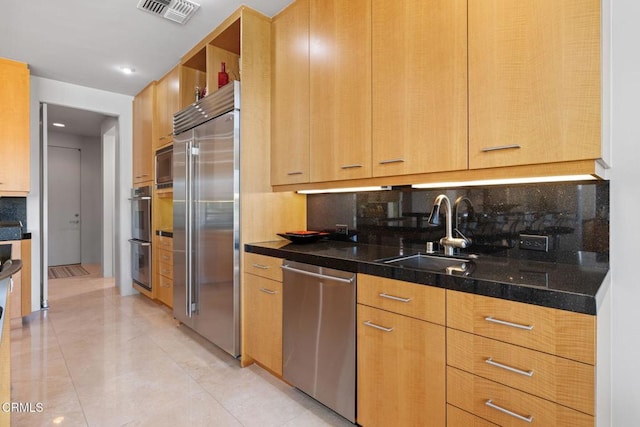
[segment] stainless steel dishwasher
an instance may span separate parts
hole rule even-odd
[[[282,266],[283,272],[283,378],[291,384],[349,420],[355,423],[356,362],[355,351],[356,275],[353,273],[290,261],[284,261]]]

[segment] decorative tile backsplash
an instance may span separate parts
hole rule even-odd
[[[468,251],[551,261],[558,261],[588,252],[596,253],[601,258],[607,258],[609,250],[609,182],[537,184],[428,190],[419,190],[401,186],[388,191],[353,193],[308,195],[308,230],[333,230],[336,224],[347,224],[350,230],[356,230],[358,242],[410,247],[420,250],[430,241],[436,242],[445,234],[443,217],[440,226],[434,227],[427,223],[435,198],[440,194],[447,194],[453,209],[453,227],[473,242]],[[549,246],[546,252],[521,249],[522,235],[545,236]]]

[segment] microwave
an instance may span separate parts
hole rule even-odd
[[[156,151],[155,159],[156,187],[158,189],[167,188],[171,188],[173,183],[173,146],[170,146],[163,148]]]

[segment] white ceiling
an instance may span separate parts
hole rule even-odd
[[[32,75],[133,96],[153,80],[157,80],[179,62],[180,58],[242,4],[251,7],[271,17],[293,0],[192,0],[201,6],[185,26],[137,9],[138,0],[66,0],[62,1],[40,0],[17,1],[13,0],[0,0],[2,15],[0,27],[0,56],[28,63]],[[59,106],[50,105],[48,109],[49,129],[84,136],[99,136],[100,124],[107,116],[97,113]],[[133,67],[137,72],[128,76],[121,73],[120,68],[125,66]],[[52,121],[66,123],[65,129],[51,128]]]
[[[180,58],[243,3],[271,17],[293,0],[194,0],[201,7],[184,26],[136,8],[139,0],[66,0],[62,1],[40,0],[17,1],[13,0],[0,0],[2,23],[0,27],[0,56],[28,63],[33,75],[123,94],[134,95],[151,81],[158,79],[179,62]],[[133,75],[125,76],[119,71],[122,66],[134,67],[136,71]]]

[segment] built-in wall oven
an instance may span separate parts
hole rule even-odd
[[[131,201],[131,210],[132,214],[131,227],[132,225],[130,244],[131,242],[131,272],[133,281],[142,287],[148,290],[152,290],[151,269],[151,238],[152,234],[151,227],[151,194],[152,190],[151,186],[132,188]]]

